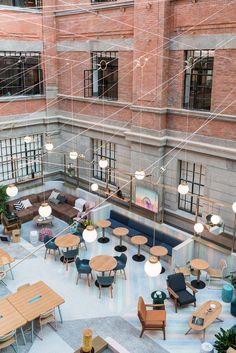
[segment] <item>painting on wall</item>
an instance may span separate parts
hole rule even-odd
[[[147,209],[152,211],[153,212],[158,212],[158,194],[156,191],[150,190],[140,186],[136,186],[135,193],[135,203],[139,206]]]

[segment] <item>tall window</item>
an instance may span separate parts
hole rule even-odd
[[[29,95],[42,94],[43,92],[42,72],[40,62],[40,53],[36,52],[0,52],[0,96],[23,95]]]
[[[205,173],[205,168],[201,165],[196,164],[191,162],[179,161],[180,165],[180,174],[179,183],[183,182],[183,181],[187,182],[191,194],[203,196],[204,195]],[[190,213],[194,214],[196,209],[196,204],[197,198],[192,196],[189,194],[183,195],[179,194],[179,206],[178,204],[179,209],[183,210]],[[199,208],[199,214],[201,217],[202,211],[202,204],[200,199]]]
[[[17,181],[21,181],[29,178],[33,178],[41,175],[42,167],[41,163],[42,145],[42,134],[32,135],[32,142],[28,143],[24,143],[24,137],[15,138],[11,138],[4,140],[0,140],[0,182],[10,180],[16,178]]]
[[[106,182],[106,178],[108,178],[109,185],[110,184],[115,184],[115,161],[116,163],[115,156],[115,144],[113,143],[103,141],[98,139],[94,139],[93,142],[93,162],[94,160],[93,169],[93,177],[99,180]],[[105,169],[100,168],[98,163],[103,156],[108,162],[109,167]]]
[[[42,7],[42,0],[0,0],[0,5],[5,5],[21,7]]]
[[[213,74],[214,52],[213,50],[197,50],[193,51],[186,51],[186,62],[188,62],[187,66],[188,66],[185,70],[184,102],[183,103],[184,108],[189,109],[194,109],[205,110],[209,111],[211,108],[211,102],[212,80]]]
[[[92,70],[84,70],[84,97],[96,97],[109,99],[116,100],[118,99],[118,58],[116,58],[117,52],[92,52],[91,61],[92,59]]]

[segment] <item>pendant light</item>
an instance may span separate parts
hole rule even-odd
[[[151,256],[148,261],[146,261],[144,268],[144,269],[146,273],[149,277],[154,277],[158,276],[161,272],[162,268],[162,266],[160,262],[156,257],[152,256]]]
[[[214,225],[218,225],[217,224],[221,223],[221,217],[217,215],[212,215],[210,221],[211,219],[211,223]]]
[[[18,191],[18,188],[13,184],[9,185],[6,189],[6,192],[9,197],[13,197],[17,195]]]
[[[189,187],[187,183],[184,181],[182,181],[180,185],[179,183],[178,190],[178,192],[182,195],[186,195],[189,191]]]
[[[135,173],[135,178],[138,180],[143,180],[145,177],[145,171],[141,170],[137,170]]]
[[[236,212],[236,203],[235,201],[232,205],[232,209],[235,214]]]
[[[45,145],[45,149],[48,151],[52,151],[54,146],[53,145],[51,142],[47,142]]]
[[[194,225],[194,230],[197,234],[201,234],[202,233],[204,229],[204,225],[201,223],[197,223],[195,224]]]
[[[24,138],[24,142],[28,144],[29,143],[32,141],[32,137],[28,135],[27,134]]]
[[[99,187],[97,183],[93,183],[92,185],[91,183],[91,190],[95,192],[96,191],[97,191]]]
[[[70,151],[69,155],[70,159],[74,160],[77,159],[78,155],[79,154],[75,151]]]
[[[44,218],[46,218],[50,216],[52,212],[52,208],[51,207],[48,203],[44,202],[44,204],[43,202],[39,208],[39,215]]]
[[[97,238],[97,232],[93,225],[88,225],[84,231],[83,231],[82,235],[84,240],[89,243],[94,242]]]
[[[99,160],[99,164],[100,168],[105,169],[108,165],[108,161],[103,157]]]

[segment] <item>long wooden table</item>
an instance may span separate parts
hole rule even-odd
[[[58,307],[58,309],[61,321],[62,323],[62,317],[60,309],[60,305],[65,302],[63,298],[55,292],[42,281],[39,282],[24,288],[14,294],[10,295],[7,299],[26,320],[31,323],[32,333],[32,342],[34,337],[34,320],[38,318],[42,314],[54,308]]]
[[[25,344],[26,344],[24,334],[22,328],[22,326],[26,324],[28,322],[27,321],[16,309],[7,299],[1,299],[0,302],[0,336],[3,336],[16,329],[20,328],[23,338]]]
[[[5,267],[3,266],[8,265],[9,267],[10,272],[12,277],[13,280],[14,278],[11,267],[11,262],[12,264],[15,260],[14,258],[9,255],[6,251],[1,248],[0,249],[0,267]]]

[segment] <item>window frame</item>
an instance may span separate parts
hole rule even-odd
[[[4,1],[7,3],[1,3],[1,5],[8,6],[18,7],[27,8],[41,8],[42,6],[42,0],[10,0],[8,1]],[[11,2],[11,4],[8,3]]]
[[[94,178],[103,182],[107,182],[106,178],[108,174],[108,184],[112,185],[116,185],[115,183],[116,175],[115,171],[116,161],[116,146],[115,144],[111,142],[107,142],[100,139],[93,139],[92,141],[93,155],[93,178]],[[101,158],[105,158],[108,162],[108,167],[104,169],[105,168],[100,168],[98,163]]]

